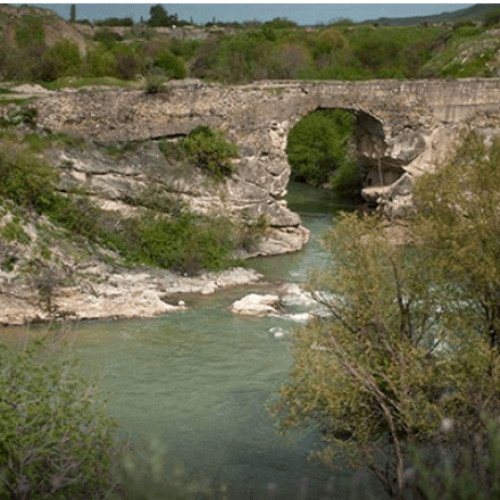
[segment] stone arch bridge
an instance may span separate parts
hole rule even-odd
[[[411,205],[412,182],[415,177],[440,165],[452,154],[462,133],[474,127],[490,136],[500,132],[500,79],[466,79],[462,80],[380,81],[347,82],[343,81],[269,81],[240,86],[226,86],[189,81],[171,82],[165,92],[154,94],[124,90],[56,92],[38,98],[34,104],[38,112],[37,125],[47,130],[83,137],[107,144],[173,138],[188,134],[195,126],[204,125],[225,130],[228,136],[239,145],[240,156],[233,176],[216,189],[194,180],[175,187],[181,197],[188,199],[192,208],[202,212],[221,210],[251,219],[265,213],[271,226],[266,249],[259,253],[278,253],[299,249],[307,239],[307,230],[301,227],[299,217],[288,209],[284,198],[290,175],[286,154],[287,135],[295,123],[310,112],[323,108],[338,108],[352,111],[357,118],[356,142],[359,159],[367,172],[363,194],[367,200],[380,204],[389,217],[402,216]],[[130,175],[130,167],[140,179],[140,173],[129,165],[117,165],[107,175]]]

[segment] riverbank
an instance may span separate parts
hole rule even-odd
[[[21,285],[11,285],[7,291],[4,286],[0,293],[0,325],[19,325],[56,320],[74,320],[136,318],[147,318],[187,309],[184,301],[171,298],[175,295],[196,293],[207,295],[226,288],[254,283],[261,279],[262,275],[252,269],[238,267],[218,272],[206,272],[194,277],[182,276],[167,270],[145,268],[114,270],[110,266],[101,263],[79,270],[83,277],[77,285],[62,287],[55,289],[48,307],[46,301],[40,300],[40,294],[34,287],[27,284]]]

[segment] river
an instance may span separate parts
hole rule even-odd
[[[209,297],[192,297],[185,300],[191,307],[188,311],[148,320],[89,322],[75,326],[72,344],[83,367],[97,377],[108,398],[109,411],[118,421],[121,434],[128,437],[135,447],[150,443],[164,453],[166,469],[183,464],[187,476],[225,485],[228,499],[294,498],[367,498],[367,478],[346,469],[332,471],[308,457],[308,452],[320,443],[315,428],[282,436],[268,408],[276,399],[278,387],[286,380],[291,361],[289,337],[276,338],[271,331],[278,327],[288,332],[295,327],[290,320],[279,318],[252,318],[235,316],[227,310],[233,301],[254,290],[261,291],[259,285],[226,291]],[[290,187],[289,206],[301,214],[303,222],[311,231],[311,241],[300,253],[254,260],[248,264],[264,273],[267,279],[300,283],[305,281],[310,270],[326,263],[328,258],[318,242],[330,225],[341,205],[328,193],[302,185]],[[149,498],[159,498],[160,493],[150,493]]]

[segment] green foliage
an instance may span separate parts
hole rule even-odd
[[[416,474],[415,485],[421,496],[429,500],[463,500],[475,498],[486,499],[495,499],[500,497],[500,423],[493,421],[485,422],[486,432],[482,434],[473,432],[468,435],[464,435],[454,429],[452,420],[447,422],[448,429],[443,434],[444,444],[436,455],[435,450],[429,453],[415,451],[413,460]]]
[[[107,49],[111,49],[116,42],[122,41],[122,37],[118,34],[108,29],[99,29],[93,36],[94,41],[102,43]]]
[[[82,63],[78,46],[75,43],[65,39],[62,39],[46,50],[43,55],[43,71],[40,76],[43,81],[51,81],[64,76],[79,74]]]
[[[341,194],[348,194],[357,188],[359,181],[359,171],[355,162],[349,155],[349,146],[354,128],[354,117],[351,113],[341,110],[319,110],[306,116],[296,124],[289,134],[287,148],[288,159],[292,168],[292,177],[296,180],[306,182],[314,186],[321,186],[333,179],[332,183],[335,191]]]
[[[221,131],[215,131],[205,126],[201,126],[192,130],[190,134],[183,140],[183,147],[196,166],[208,172],[219,180],[232,174],[233,170],[231,159],[237,157],[239,153],[237,146],[226,139]]]
[[[76,6],[75,4],[71,4],[70,9],[70,15],[69,20],[71,23],[75,23],[76,21]]]
[[[152,72],[148,74],[147,73],[144,89],[146,93],[153,94],[163,92],[167,90],[165,84],[167,80],[163,74]]]
[[[448,291],[447,309],[454,315],[481,334],[494,346],[500,343],[500,308],[498,301],[500,290],[500,249],[497,243],[500,238],[500,137],[488,148],[480,136],[471,133],[465,140],[454,159],[446,166],[438,170],[435,175],[422,177],[416,185],[416,204],[421,215],[416,222],[419,236],[432,255],[436,268],[433,281],[439,280],[441,286],[453,285]]]
[[[48,217],[54,224],[65,229],[68,237],[84,242],[100,245],[116,251],[131,264],[141,264],[174,269],[187,274],[196,274],[202,269],[218,270],[234,264],[232,253],[240,242],[238,228],[230,221],[224,218],[202,217],[187,213],[182,205],[160,187],[153,187],[141,193],[130,202],[152,209],[157,214],[149,212],[143,216],[125,220],[115,218],[98,208],[82,193],[63,195],[56,191],[58,176],[56,170],[45,164],[35,153],[13,141],[0,142],[0,199],[10,200],[21,208],[35,211]],[[5,240],[29,243],[29,237],[15,219],[0,230],[0,234]],[[39,269],[39,281],[44,286],[53,282],[50,269]],[[2,267],[10,267],[9,263],[2,262]],[[121,148],[118,154],[124,154]]]
[[[106,146],[105,149],[106,154],[116,158],[124,157],[127,153],[131,153],[136,151],[140,143],[129,141],[114,143]]]
[[[26,105],[25,106],[26,101],[24,100],[19,103],[13,103],[18,105],[18,108],[13,108],[8,112],[6,116],[0,117],[0,126],[6,127],[13,126],[24,125],[34,125],[37,114],[37,110]]]
[[[14,219],[6,224],[0,228],[0,237],[8,241],[16,241],[22,244],[29,244],[31,241],[31,237],[24,231],[23,227],[18,218],[14,218]]]
[[[173,218],[149,214],[139,218],[125,221],[117,233],[108,235],[110,244],[131,262],[142,263],[156,267],[168,268],[190,275],[198,274],[202,269],[219,270],[233,264],[231,254],[235,246],[233,225],[226,218],[212,218],[195,216],[189,213],[183,213]]]
[[[186,212],[186,207],[180,200],[166,191],[164,187],[152,184],[139,192],[135,197],[128,201],[130,204],[145,207],[158,212],[171,215],[176,217]]]
[[[40,153],[53,145],[66,146],[73,148],[82,148],[86,140],[60,133],[47,133],[43,134],[34,132],[24,135],[23,142],[33,153]]]
[[[0,197],[12,200],[19,206],[41,212],[51,204],[58,177],[57,172],[32,153],[17,145],[8,143],[0,143]]]
[[[177,38],[170,41],[169,48],[174,55],[181,58],[185,61],[189,61],[196,53],[202,44],[202,42],[198,40],[188,39],[182,40]]]
[[[459,78],[477,76],[487,77],[494,76],[496,54],[500,45],[498,38],[493,31],[489,31],[480,26],[462,26],[455,29],[443,40],[439,44],[440,49],[434,52],[422,69],[422,75],[426,77],[446,77]]]
[[[164,74],[169,78],[174,79],[184,79],[187,75],[187,71],[183,60],[176,56],[168,49],[164,49],[159,51],[155,58],[154,62],[155,66],[163,70]]]
[[[36,46],[43,46],[45,42],[45,33],[43,25],[43,20],[41,17],[33,15],[25,15],[20,18],[15,30],[15,37],[18,47],[23,48],[30,48]]]
[[[147,22],[148,26],[153,27],[168,27],[174,25],[178,25],[179,21],[176,15],[169,15],[163,6],[159,4],[150,7],[150,17]],[[180,24],[186,24],[181,21]]]
[[[443,33],[443,28],[413,27],[400,28],[336,25],[309,33],[297,28],[284,26],[274,27],[270,22],[261,26],[239,31],[233,35],[224,37],[206,44],[198,51],[192,64],[192,74],[199,77],[230,82],[245,82],[259,79],[280,78],[329,79],[335,78],[353,80],[375,78],[413,78],[419,75],[422,67],[429,58],[439,35]]]
[[[78,236],[83,238],[88,241],[95,242],[101,241],[105,235],[102,229],[99,219],[101,212],[85,197],[73,196],[69,197],[53,193],[50,205],[45,208],[44,212],[54,223],[67,229],[73,237]]]
[[[101,236],[100,228],[98,224],[98,212],[86,198],[69,198],[57,193],[56,189],[59,177],[57,171],[45,163],[37,156],[25,148],[13,143],[0,143],[0,198],[11,200],[18,206],[49,216],[54,222],[64,227],[74,235],[78,235],[92,241],[97,241]]]
[[[131,80],[143,72],[145,65],[145,60],[140,46],[135,44],[117,44],[112,51],[115,61],[115,73],[108,76],[116,76],[119,78],[126,80]]]
[[[107,415],[103,406],[96,397],[95,388],[77,374],[73,364],[65,359],[48,344],[34,341],[21,348],[15,348],[0,344],[0,444],[0,498],[89,498],[100,497],[111,489],[111,465],[115,443],[112,433],[115,424]]]
[[[333,191],[341,197],[353,199],[358,198],[362,187],[362,175],[361,170],[356,161],[350,158],[346,158],[338,167],[331,177],[330,180],[330,184]]]
[[[95,21],[95,25],[99,26],[120,27],[132,27],[134,24],[133,19],[130,17],[116,18],[118,17],[111,17],[101,20]]]
[[[144,71],[146,63],[140,44],[117,44],[105,42],[106,43],[98,45],[94,50],[88,52],[86,64],[86,72],[93,77],[114,77],[126,80],[131,80]]]
[[[332,465],[338,456],[348,457],[354,466],[367,466],[375,473],[391,496],[403,499],[412,486],[407,471],[411,463],[411,451],[415,449],[456,452],[466,450],[473,465],[488,457],[475,444],[487,439],[484,421],[497,418],[500,408],[500,306],[500,258],[498,244],[500,237],[500,146],[498,141],[488,148],[479,137],[471,136],[451,164],[433,176],[422,177],[415,195],[420,213],[411,224],[413,243],[407,246],[397,246],[389,241],[382,221],[373,216],[343,215],[324,241],[332,256],[332,263],[313,277],[311,287],[319,301],[330,313],[330,318],[317,318],[295,334],[294,360],[289,383],[282,387],[278,410],[284,427],[312,424],[319,425],[325,445],[319,456]],[[456,439],[447,440],[443,434],[450,423],[467,444],[462,449]],[[487,475],[481,479],[484,492],[493,492],[498,480]]]
[[[486,27],[492,27],[497,25],[500,24],[500,8],[498,8],[494,10],[487,13],[483,18],[483,25]]]

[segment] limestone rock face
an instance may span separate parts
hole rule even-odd
[[[398,217],[405,214],[411,205],[411,194],[399,184],[400,177],[415,177],[440,166],[452,153],[461,134],[472,128],[498,134],[500,118],[500,79],[492,79],[345,82],[335,81],[313,82],[262,82],[241,86],[226,86],[189,81],[172,83],[166,92],[152,95],[139,91],[99,91],[55,92],[39,96],[34,103],[38,113],[38,125],[46,130],[64,133],[109,144],[151,141],[128,161],[105,161],[101,158],[59,158],[68,168],[63,180],[68,186],[83,183],[98,197],[122,201],[127,194],[150,183],[156,172],[156,181],[200,213],[223,212],[252,221],[266,214],[275,233],[269,241],[283,240],[283,244],[268,243],[268,251],[295,251],[308,240],[306,234],[301,228],[300,219],[288,210],[284,199],[291,171],[286,156],[287,136],[294,124],[308,113],[319,108],[340,108],[352,111],[357,117],[356,144],[358,157],[366,172],[364,197],[380,204],[390,217]],[[163,159],[154,141],[161,138],[174,138],[187,134],[200,124],[220,129],[240,148],[240,158],[235,163],[235,173],[216,189],[201,175],[184,176]]]

